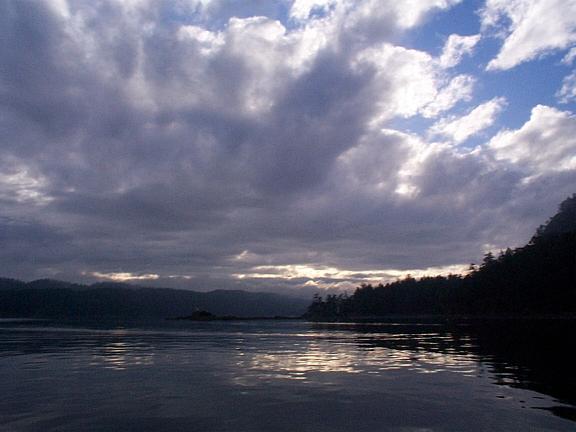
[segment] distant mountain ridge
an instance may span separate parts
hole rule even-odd
[[[308,300],[267,292],[251,292],[236,290],[221,290],[202,292],[165,288],[151,288],[119,283],[97,283],[90,285],[84,285],[55,280],[43,279],[27,282],[12,279],[0,278],[0,318],[15,317],[80,319],[85,318],[127,318],[134,319],[175,317],[188,315],[199,309],[207,310],[217,315],[252,316],[301,316],[306,309]]]

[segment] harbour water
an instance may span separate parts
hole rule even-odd
[[[372,325],[313,324],[299,321],[113,323],[1,320],[0,325],[0,430],[9,432],[48,431],[227,431],[235,432],[282,431],[316,432],[351,431],[576,431],[575,386],[567,323],[530,323],[447,326],[443,324],[395,323]]]

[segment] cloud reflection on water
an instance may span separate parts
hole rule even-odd
[[[51,430],[47,425],[57,423],[62,431],[97,430],[96,426],[143,425],[141,430],[190,430],[191,425],[202,424],[213,431],[269,431],[296,422],[305,430],[382,430],[377,425],[388,424],[410,430],[407,417],[423,427],[429,424],[451,425],[452,430],[462,430],[464,419],[487,412],[500,422],[496,427],[491,419],[481,418],[476,430],[515,430],[510,428],[538,424],[545,430],[572,430],[558,417],[569,418],[573,409],[574,389],[563,385],[569,370],[558,359],[559,344],[547,351],[548,359],[556,358],[555,373],[551,374],[550,361],[542,372],[542,356],[532,357],[526,353],[539,354],[525,343],[515,346],[508,338],[500,339],[493,330],[432,326],[389,325],[365,326],[312,325],[304,323],[166,323],[162,326],[138,328],[83,328],[15,323],[2,325],[0,329],[0,380],[5,394],[0,397],[0,424],[21,431]],[[531,341],[542,341],[542,336],[531,330]]]

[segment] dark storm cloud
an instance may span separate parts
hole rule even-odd
[[[95,273],[158,274],[150,283],[203,289],[227,287],[283,290],[361,282],[371,270],[414,269],[465,263],[477,258],[486,244],[523,243],[550,208],[531,210],[528,197],[545,197],[552,209],[568,193],[569,172],[547,172],[537,182],[522,183],[526,175],[505,162],[498,162],[485,150],[464,155],[446,146],[415,162],[428,145],[417,137],[386,131],[375,119],[387,119],[397,103],[393,87],[400,72],[381,63],[363,61],[358,54],[396,37],[399,6],[372,14],[378,4],[368,1],[348,20],[335,14],[315,22],[326,41],[301,23],[290,33],[278,23],[264,18],[228,19],[259,14],[277,18],[289,12],[271,2],[87,2],[68,2],[68,8],[58,9],[59,2],[5,1],[0,4],[0,203],[3,275],[26,278],[47,276],[89,281]],[[282,266],[330,267],[349,271],[340,275],[304,276],[305,270]],[[402,51],[393,56],[395,68],[416,58],[434,63],[424,55]],[[403,180],[419,191],[414,197],[397,193]],[[514,233],[493,220],[519,220],[519,227]]]
[[[363,75],[353,73],[341,64],[341,59],[328,54],[317,59],[310,72],[302,76],[286,90],[274,112],[263,138],[264,148],[255,149],[254,154],[265,153],[256,168],[258,188],[271,195],[284,194],[312,187],[323,180],[337,156],[356,142],[363,133],[362,129],[373,107],[363,97],[369,78]]]

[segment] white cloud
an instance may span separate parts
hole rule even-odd
[[[389,129],[384,129],[369,134],[359,143],[341,155],[337,161],[335,178],[344,179],[344,183],[349,190],[354,191],[360,190],[376,198],[391,194],[395,190],[409,190],[408,180],[412,172],[411,168],[414,164],[408,164],[415,158],[419,159],[427,154],[427,148],[417,136]]]
[[[488,0],[481,14],[483,30],[486,34],[494,30],[500,36],[504,38],[503,46],[497,56],[487,66],[487,70],[504,70],[512,68],[521,63],[548,53],[553,50],[569,48],[571,44],[576,43],[576,0]]]
[[[311,16],[316,12],[322,17],[329,13],[335,13],[342,21],[343,27],[360,29],[362,26],[371,27],[373,23],[390,21],[388,25],[403,29],[408,29],[418,25],[427,14],[434,10],[447,9],[461,2],[463,0],[406,0],[402,1],[388,0],[294,0],[289,11],[289,17],[302,23],[319,18]]]
[[[369,48],[359,53],[355,61],[355,67],[358,69],[369,64],[375,73],[373,95],[378,102],[380,115],[383,120],[394,116],[409,117],[415,115],[424,106],[434,99],[437,93],[437,79],[435,67],[432,57],[426,53],[388,44],[384,44],[378,47]]]
[[[467,101],[471,100],[476,79],[469,75],[458,75],[451,80],[446,86],[440,89],[432,101],[424,106],[421,110],[422,115],[427,118],[431,118],[435,117],[441,113],[450,109],[456,105],[460,101]]]
[[[298,20],[303,21],[307,20],[312,12],[316,10],[325,12],[331,7],[337,4],[339,0],[294,0],[289,12],[290,18]]]
[[[224,39],[222,33],[210,31],[198,26],[190,25],[184,25],[179,28],[178,33],[179,40],[185,41],[187,40],[197,45],[200,51],[204,55],[209,55],[216,49],[220,47],[224,44]]]
[[[571,65],[576,57],[576,47],[572,47],[564,57],[562,60],[562,63],[566,65]]]
[[[464,116],[457,118],[453,117],[443,118],[432,126],[428,132],[432,135],[442,135],[450,139],[457,144],[462,142],[470,137],[491,126],[494,122],[496,117],[506,105],[506,98],[498,97],[476,107]]]
[[[570,75],[566,76],[563,80],[561,89],[556,93],[556,97],[558,98],[559,102],[565,104],[576,101],[576,70],[570,74]]]
[[[375,74],[371,89],[371,95],[378,105],[378,111],[374,119],[377,123],[397,116],[406,118],[420,114],[427,118],[431,118],[454,107],[458,102],[470,100],[476,80],[471,75],[459,75],[447,80],[446,74],[433,57],[422,51],[408,49],[390,44],[383,44],[377,47],[368,48],[358,53],[352,63],[355,70],[362,71],[366,66],[370,67]]]
[[[444,46],[443,51],[438,60],[440,65],[445,68],[453,67],[460,63],[460,62],[465,55],[470,55],[480,39],[480,35],[463,36],[455,34],[451,34],[448,38]]]
[[[349,18],[352,25],[357,28],[358,23],[369,23],[377,20],[381,20],[386,17],[391,17],[393,23],[402,29],[408,29],[417,26],[427,14],[436,9],[447,9],[461,2],[463,0],[406,0],[402,1],[390,0],[365,0],[361,1],[353,0],[344,0],[341,2],[346,4],[351,13]]]
[[[548,172],[576,170],[576,118],[570,111],[562,111],[541,104],[533,108],[530,119],[519,130],[504,130],[491,139],[488,145],[497,159],[507,161],[526,169],[536,175]]]

